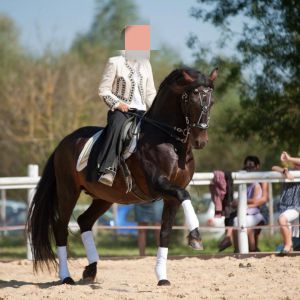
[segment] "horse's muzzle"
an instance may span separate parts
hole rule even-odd
[[[199,140],[195,141],[193,147],[196,149],[202,149],[207,145],[207,141],[197,141]]]

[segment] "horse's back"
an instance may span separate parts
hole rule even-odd
[[[55,156],[57,157],[61,157],[61,160],[64,160],[64,158],[72,157],[74,159],[72,160],[77,160],[80,153],[88,139],[92,137],[94,134],[103,129],[102,127],[92,126],[86,126],[77,129],[63,138],[55,150]]]
[[[95,134],[97,132],[103,129],[103,127],[91,126],[87,126],[79,128],[71,133],[65,138],[69,138],[67,137],[75,139],[78,138],[89,138]]]

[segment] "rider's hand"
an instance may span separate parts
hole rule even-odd
[[[116,109],[117,109],[123,112],[127,112],[129,110],[129,106],[125,103],[123,102],[119,102],[119,103]]]

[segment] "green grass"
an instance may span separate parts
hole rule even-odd
[[[105,231],[99,232],[95,240],[100,256],[138,256],[139,252],[137,244],[137,236],[123,236],[117,235],[113,230],[107,230]],[[218,253],[218,240],[212,238],[207,234],[203,234],[204,247],[204,251],[199,252],[194,250],[187,246],[186,240],[182,232],[176,232],[174,235],[169,248],[169,255],[181,255],[186,256],[204,254],[214,254]],[[0,236],[0,259],[19,259],[26,258],[26,239],[21,235],[14,235],[5,237]],[[277,233],[272,236],[266,232],[260,236],[259,247],[262,252],[273,252],[278,245],[282,243],[280,235]],[[85,257],[85,251],[83,247],[79,233],[70,233],[69,238],[69,248],[70,257]],[[153,232],[150,231],[147,238],[146,255],[150,255],[155,256],[157,249],[154,239]],[[233,253],[233,247],[230,247],[223,252],[228,253]]]

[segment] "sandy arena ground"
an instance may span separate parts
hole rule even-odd
[[[55,273],[44,272],[38,276],[33,275],[31,262],[26,260],[7,262],[0,262],[0,300],[7,299],[76,299],[135,299],[230,299],[300,299],[300,256],[279,258],[274,256],[269,256],[262,258],[256,258],[238,259],[230,257],[207,259],[192,258],[172,259],[168,261],[168,275],[172,285],[168,287],[158,287],[154,273],[155,257],[150,257],[135,259],[121,259],[113,260],[105,259],[98,263],[98,270],[97,281],[93,283],[84,283],[80,280],[82,271],[86,263],[85,259],[71,260],[69,265],[72,276],[76,282],[76,286],[59,285]]]

